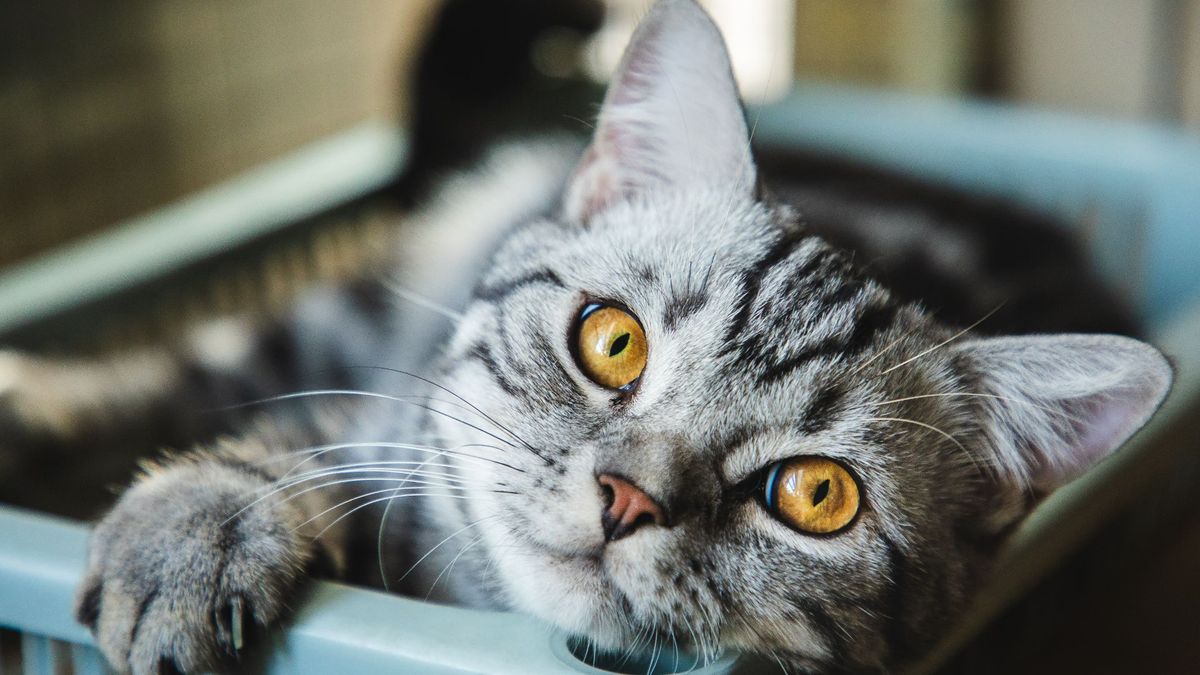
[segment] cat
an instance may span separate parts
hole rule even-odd
[[[1156,349],[1129,336],[1047,333],[1068,309],[1024,315],[1040,298],[1020,295],[1005,310],[1013,335],[988,335],[988,314],[962,278],[924,274],[960,291],[923,305],[910,268],[882,263],[877,270],[906,289],[894,292],[831,240],[870,236],[860,225],[886,226],[889,204],[856,209],[855,191],[822,191],[821,180],[774,184],[761,178],[719,30],[694,0],[659,0],[640,23],[606,95],[591,142],[551,138],[497,148],[470,173],[448,181],[418,216],[387,283],[366,292],[338,288],[302,300],[283,338],[293,354],[321,352],[346,375],[342,394],[303,392],[337,402],[253,419],[243,433],[150,464],[95,528],[75,611],[113,667],[138,673],[220,667],[242,650],[245,627],[277,623],[309,574],[373,580],[389,589],[470,606],[528,612],[609,650],[672,641],[711,659],[722,649],[761,653],[801,672],[893,671],[912,663],[933,646],[986,578],[997,549],[1040,499],[1112,453],[1153,414],[1171,386],[1171,367]],[[224,333],[196,333],[191,354],[206,372],[244,378],[270,365],[254,335],[238,325],[223,325]],[[973,205],[957,217],[991,224],[1005,210]],[[380,293],[387,286],[421,302],[390,305]]]

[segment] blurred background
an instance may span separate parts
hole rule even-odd
[[[12,263],[177,198],[365,120],[406,121],[411,114],[415,59],[430,33],[443,0],[128,0],[117,4],[69,0],[0,3],[0,265]],[[954,97],[983,97],[1084,114],[1178,125],[1200,131],[1200,0],[755,0],[710,0],[705,3],[723,25],[749,102],[761,102],[784,93],[795,79],[829,81]],[[532,65],[550,77],[590,76],[601,79],[612,67],[644,1],[610,0],[607,22],[588,44],[595,3],[502,0],[483,32],[526,31],[530,25],[547,29],[537,36]],[[491,58],[484,39],[468,57],[484,64]]]
[[[402,145],[376,162],[403,159],[410,169],[383,187],[329,212],[311,214],[283,240],[264,238],[258,249],[203,266],[188,258],[177,276],[159,276],[131,302],[98,304],[67,323],[47,315],[3,337],[4,343],[54,352],[98,351],[166,337],[200,317],[232,311],[285,306],[294,291],[315,279],[337,279],[362,273],[385,247],[397,214],[419,199],[439,173],[469,161],[484,140],[543,127],[585,132],[606,79],[647,2],[637,0],[189,0],[0,2],[0,291],[54,276],[3,277],[5,271],[30,269],[55,251],[151,216],[182,219],[184,211],[157,211],[276,164],[315,144],[363,129],[401,130]],[[723,27],[748,104],[770,104],[802,84],[823,83],[937,98],[985,100],[1095,119],[1137,123],[1200,137],[1200,0],[701,0]],[[1135,508],[1106,529],[983,634],[950,669],[971,672],[1197,672],[1200,652],[1200,497],[1188,484],[1151,484],[1150,491],[1185,495],[1167,507]],[[0,500],[53,509],[41,485],[1,485]],[[0,334],[17,323],[6,322],[0,297]]]

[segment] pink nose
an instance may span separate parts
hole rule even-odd
[[[603,474],[597,477],[606,497],[606,507],[602,514],[601,521],[606,541],[612,542],[630,534],[643,525],[649,524],[666,525],[667,521],[664,511],[653,499],[637,486],[624,478],[607,474]]]

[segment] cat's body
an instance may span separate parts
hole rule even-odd
[[[711,656],[719,647],[758,650],[804,670],[894,669],[923,654],[977,588],[1004,537],[1042,496],[1113,450],[1149,417],[1169,386],[1170,370],[1152,347],[1112,336],[983,337],[962,330],[1007,300],[998,333],[1129,330],[1128,317],[1099,302],[1083,313],[1072,299],[1096,293],[1077,253],[1043,257],[1041,277],[1022,285],[1019,258],[1003,264],[960,245],[944,265],[905,266],[877,260],[901,231],[930,259],[952,250],[927,230],[963,231],[1018,212],[987,202],[921,200],[908,187],[899,204],[831,188],[826,171],[771,182],[788,164],[775,158],[761,176],[750,156],[746,129],[718,33],[691,1],[670,0],[657,4],[633,41],[588,149],[561,138],[499,148],[478,169],[448,182],[415,219],[387,286],[432,302],[438,310],[378,292],[314,295],[272,336],[297,389],[310,389],[334,371],[344,392],[313,396],[337,401],[315,413],[260,420],[241,437],[150,468],[97,527],[78,610],[110,661],[143,673],[169,662],[190,671],[238,650],[240,620],[276,621],[308,570],[376,581],[396,590],[474,606],[528,611],[611,649],[672,641]],[[208,373],[236,377],[263,367],[264,344],[234,327],[224,350],[197,360]],[[604,311],[626,332],[602,345],[600,371],[589,365],[593,317]],[[781,490],[805,486],[801,464],[827,479],[787,510]],[[1048,312],[1038,285],[1049,277],[1061,306]],[[905,289],[893,294],[871,276],[872,262]],[[1061,252],[1061,235],[1034,229],[1028,236]],[[863,261],[814,234],[856,245]],[[795,206],[762,197],[774,192]]]

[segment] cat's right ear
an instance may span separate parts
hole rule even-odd
[[[984,427],[995,463],[1006,483],[1041,497],[1078,476],[1116,450],[1151,417],[1164,400],[1173,379],[1173,371],[1164,356],[1150,345],[1125,337],[1106,335],[1042,335],[976,339],[955,347],[972,361],[987,413]]]
[[[572,222],[585,222],[607,206],[647,192],[664,189],[716,188],[753,194],[756,173],[749,147],[749,134],[723,38],[709,16],[692,0],[661,0],[652,7],[635,32],[607,92],[591,143],[570,181],[565,195],[564,214]]]

